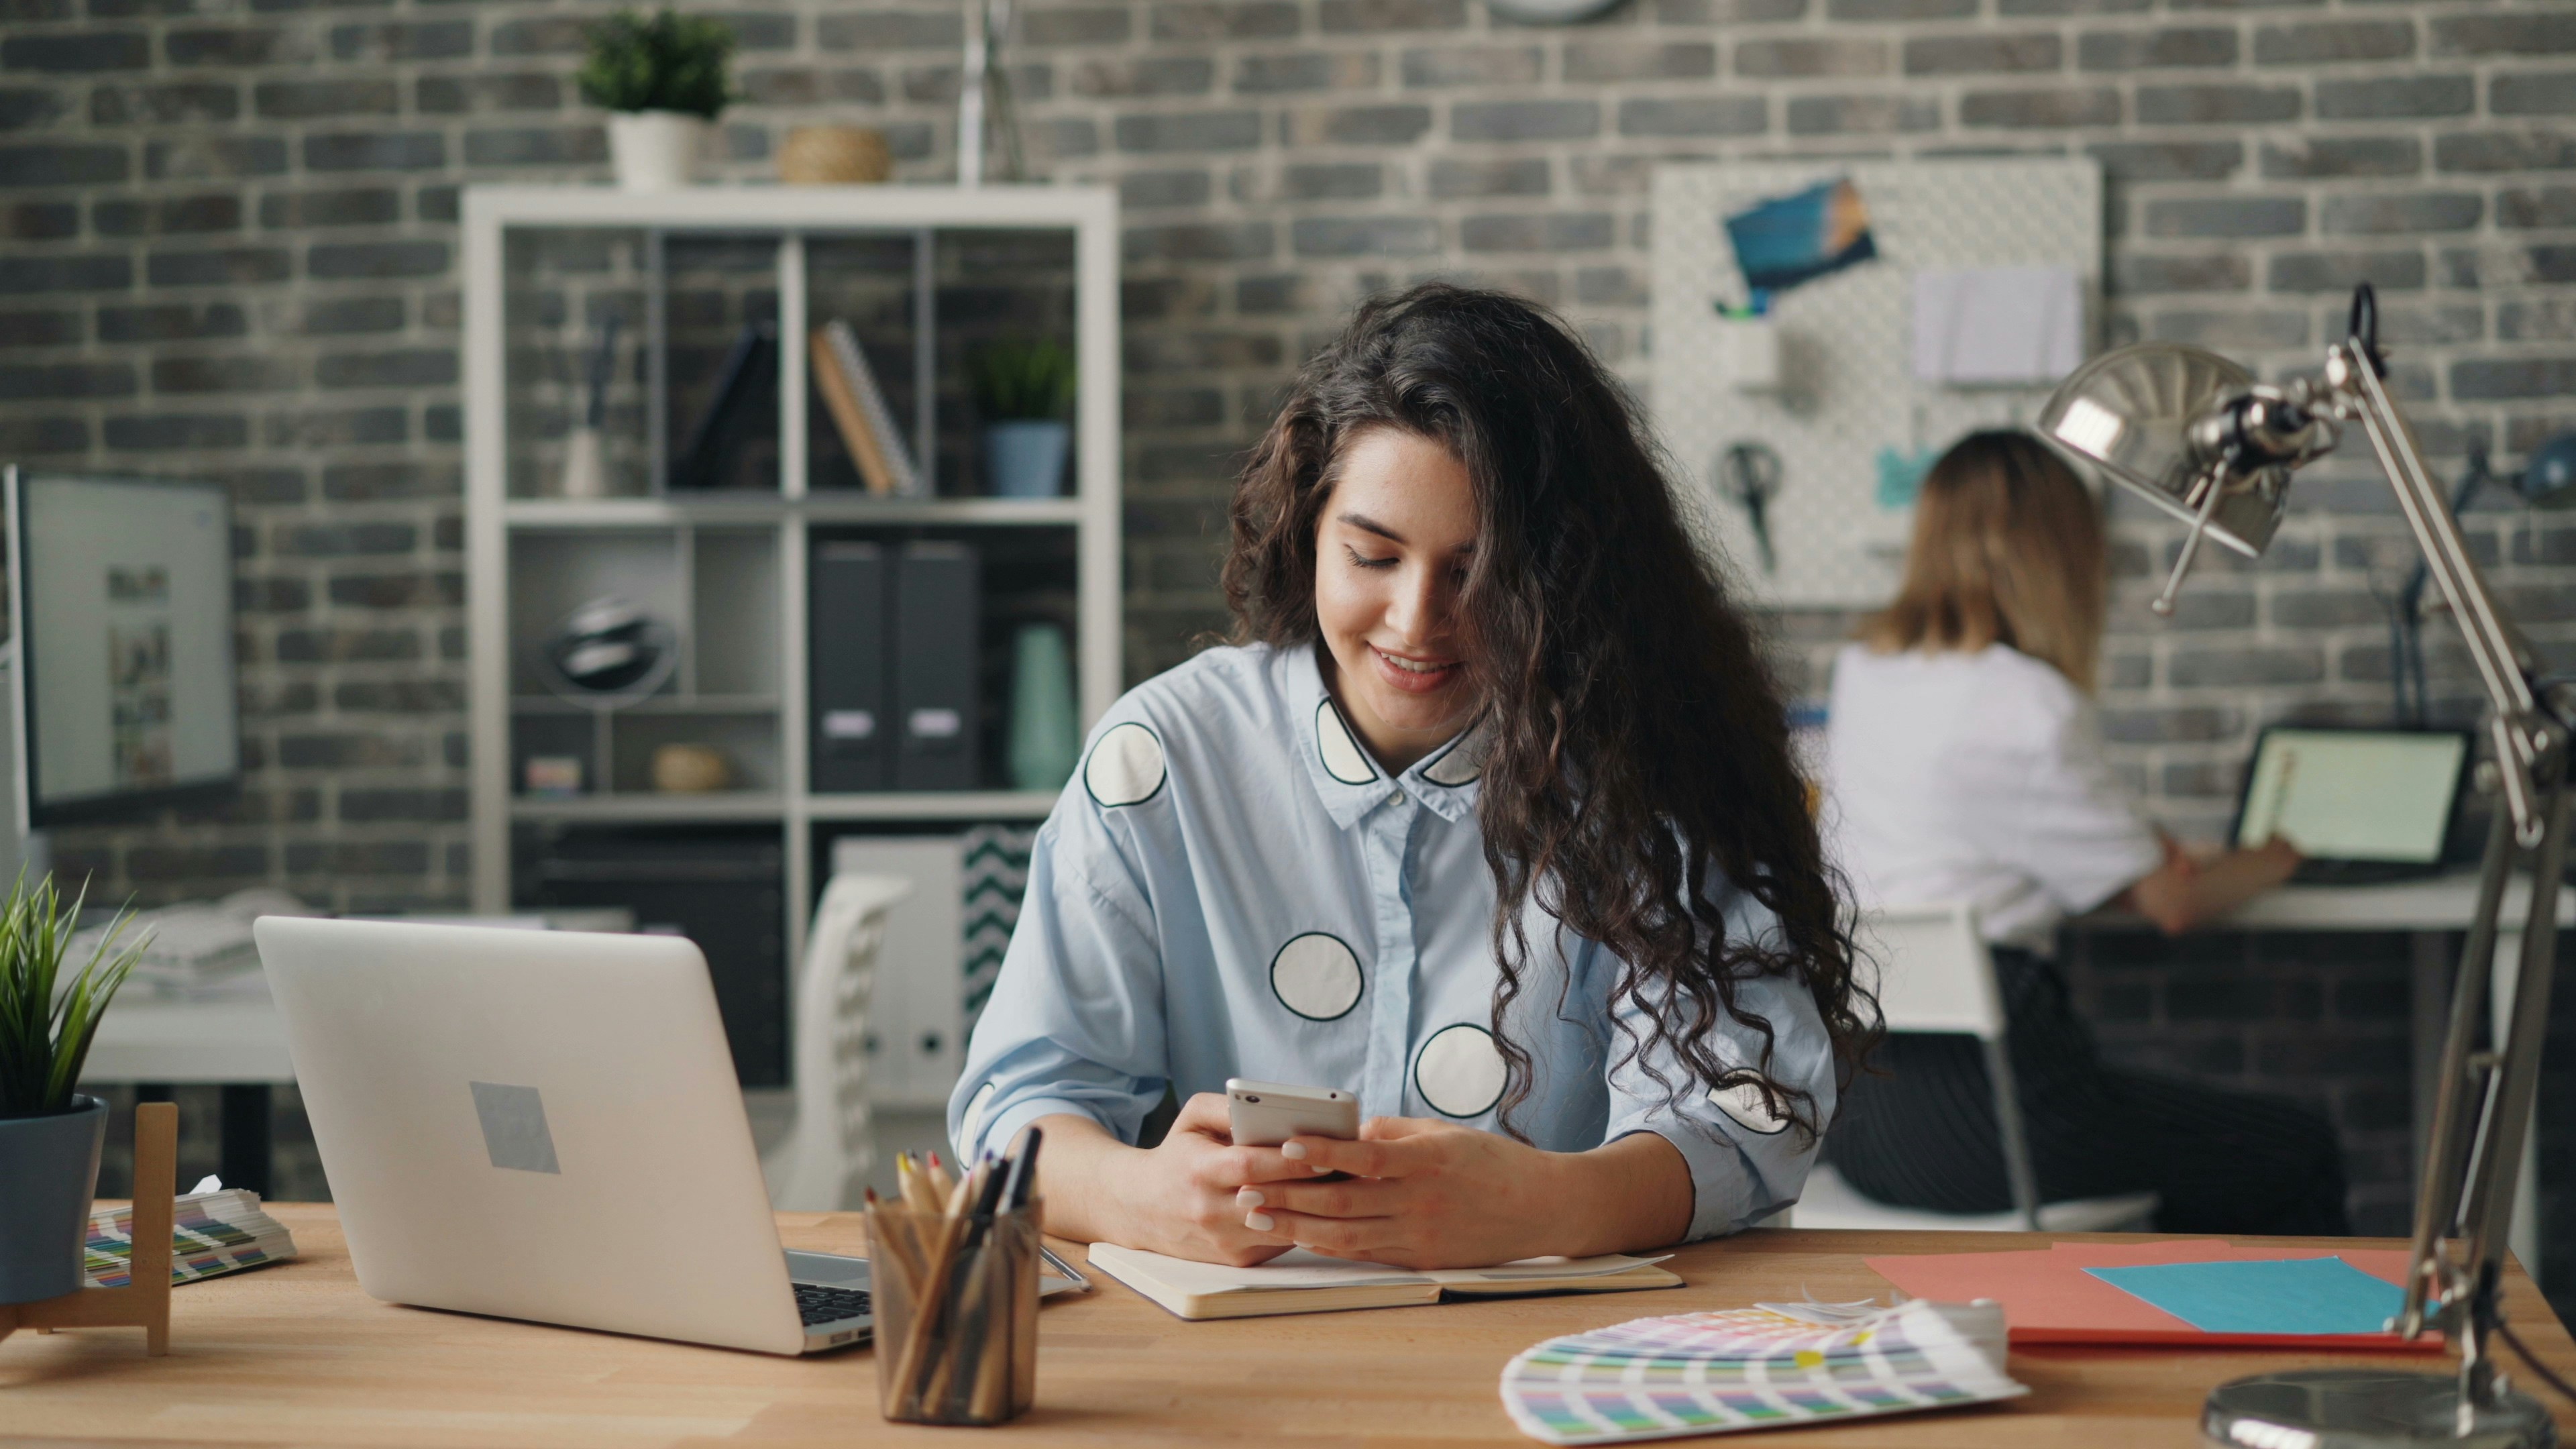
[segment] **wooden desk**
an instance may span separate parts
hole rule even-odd
[[[132,1330],[20,1336],[0,1346],[0,1443],[17,1436],[87,1443],[655,1447],[720,1441],[762,1445],[963,1444],[973,1432],[888,1425],[875,1412],[875,1362],[867,1350],[794,1360],[388,1306],[358,1290],[329,1206],[279,1205],[304,1255],[297,1262],[176,1290],[171,1357],[147,1361]],[[1642,1316],[1800,1296],[1847,1300],[1888,1291],[1859,1261],[1867,1253],[2033,1247],[2039,1235],[1780,1231],[1689,1247],[1672,1263],[1690,1286],[1662,1292],[1497,1302],[1189,1324],[1115,1284],[1045,1307],[1037,1410],[990,1441],[1026,1445],[1201,1444],[1212,1440],[1525,1445],[1499,1406],[1497,1375],[1511,1353],[1555,1334]],[[2390,1356],[2055,1348],[2015,1352],[2011,1368],[2035,1392],[2009,1404],[1777,1434],[1727,1436],[1726,1443],[1966,1449],[2083,1442],[2086,1449],[2195,1445],[2200,1399],[2216,1382],[2269,1367],[2330,1362],[2388,1364]],[[2517,1269],[2509,1309],[2527,1340],[2562,1373],[2576,1372],[2576,1346]],[[782,1214],[789,1246],[850,1253],[864,1246],[856,1214]]]

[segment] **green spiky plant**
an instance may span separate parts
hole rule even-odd
[[[1077,369],[1072,353],[1060,343],[1048,338],[999,339],[976,348],[969,356],[970,378],[980,415],[988,422],[1067,419],[1074,401]]]
[[[61,968],[75,932],[87,889],[64,910],[51,875],[30,888],[22,874],[0,910],[0,1119],[58,1114],[70,1110],[75,1087],[102,1014],[143,953],[143,943],[121,944],[131,915],[121,909],[92,957],[66,981]]]
[[[619,112],[667,110],[714,120],[735,97],[727,71],[737,38],[722,22],[703,16],[683,16],[665,8],[649,17],[632,10],[620,11],[588,30],[588,54],[577,75],[578,90],[585,102]]]

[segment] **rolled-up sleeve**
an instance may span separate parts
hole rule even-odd
[[[1130,867],[1117,830],[1075,781],[1034,843],[1021,913],[993,992],[971,1038],[966,1065],[948,1105],[948,1135],[963,1162],[989,1148],[998,1152],[1029,1122],[1058,1113],[1088,1116],[1125,1141],[1135,1142],[1145,1117],[1162,1100],[1169,1074],[1159,948],[1148,894]]]
[[[1711,1090],[1694,1086],[1692,1072],[1668,1043],[1654,1042],[1649,1012],[1657,997],[1642,993],[1618,1007],[1619,1046],[1610,1058],[1608,1141],[1639,1132],[1653,1132],[1669,1141],[1688,1163],[1695,1196],[1687,1239],[1694,1240],[1738,1232],[1798,1201],[1820,1139],[1769,1112],[1751,1087]],[[1736,982],[1737,1010],[1768,1020],[1772,1033],[1768,1071],[1776,1082],[1809,1093],[1814,1123],[1830,1122],[1836,1103],[1836,1076],[1830,1043],[1811,993],[1797,980],[1773,976]],[[1712,1029],[1719,1061],[1748,1068],[1763,1068],[1764,1039],[1760,1033],[1723,1014]],[[1777,932],[1772,916],[1755,902],[1730,890],[1729,931],[1741,940]]]

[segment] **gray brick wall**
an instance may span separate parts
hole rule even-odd
[[[1257,433],[1293,365],[1367,290],[1436,273],[1508,285],[1567,309],[1615,367],[1645,384],[1649,167],[1662,158],[2089,154],[2109,173],[2109,336],[2183,338],[2232,351],[2273,377],[2312,367],[2356,277],[2379,282],[2401,390],[2446,468],[2473,435],[2511,456],[2576,420],[2576,5],[2553,3],[2200,3],[2196,0],[1631,0],[1594,25],[1517,27],[1470,0],[1090,0],[1028,7],[1015,55],[1031,147],[1052,176],[1117,184],[1125,199],[1128,660],[1138,677],[1177,661],[1218,617],[1213,560],[1232,457]],[[320,4],[310,0],[0,0],[0,454],[26,462],[221,475],[239,498],[249,794],[222,816],[65,837],[64,858],[144,897],[266,880],[345,906],[458,901],[464,889],[456,191],[469,180],[598,180],[604,134],[568,82],[593,0]],[[2121,770],[2185,834],[2217,829],[2254,728],[2290,715],[2369,719],[2384,711],[2387,664],[2376,597],[2412,560],[2384,488],[2356,455],[2314,471],[2280,546],[2259,566],[2214,561],[2171,625],[2141,607],[2176,536],[2134,507],[2117,509],[2119,585],[2103,700]],[[2212,1077],[2292,1089],[2334,1107],[2356,1149],[2361,1204],[2381,1227],[2404,1174],[2387,1156],[2385,949],[2215,941],[2086,964],[2087,992],[2127,1051]],[[747,102],[725,126],[728,177],[758,179],[784,126],[819,118],[883,126],[907,179],[948,177],[959,29],[956,6],[776,3],[734,10]],[[2508,597],[2555,659],[2576,664],[2576,529],[2550,528],[2499,497],[2468,520]],[[1777,620],[1783,668],[1811,693],[1850,616],[1801,612]],[[2206,1027],[2251,998],[2199,996],[2195,982],[2244,978],[2306,1048],[2271,1050],[2257,1027]],[[2436,648],[2436,693],[2456,715],[2471,695],[2457,651]]]

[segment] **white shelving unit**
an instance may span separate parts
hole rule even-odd
[[[1112,190],[1074,186],[699,188],[656,194],[507,186],[468,188],[464,205],[468,593],[473,891],[478,912],[511,909],[513,824],[650,825],[777,823],[783,850],[789,960],[799,953],[814,897],[816,825],[921,822],[926,833],[972,821],[1035,821],[1052,806],[1053,793],[1006,790],[816,794],[808,787],[807,558],[817,531],[888,528],[973,537],[987,529],[1070,534],[1076,695],[1085,726],[1108,708],[1120,688],[1117,212]],[[1048,285],[1071,294],[1071,341],[1079,369],[1070,496],[1042,499],[954,496],[891,498],[817,485],[813,442],[829,425],[808,387],[805,333],[827,313],[818,291],[871,299],[910,347],[871,338],[870,359],[910,357],[911,375],[887,377],[909,385],[912,447],[925,475],[948,487],[971,474],[941,442],[943,298],[991,294],[945,277],[942,265],[981,246],[1054,246],[1060,236],[1065,264]],[[706,297],[687,295],[677,258],[702,254],[731,269],[732,296],[777,325],[776,488],[666,491],[677,401],[674,338]],[[607,722],[543,690],[526,660],[530,641],[567,609],[602,592],[619,592],[678,623],[683,653],[670,685]],[[610,452],[639,495],[581,499],[541,496],[571,397],[567,363],[594,331],[582,308],[644,315],[621,356]],[[659,740],[709,738],[734,747],[742,788],[687,796],[635,788],[636,763]],[[565,799],[525,797],[513,777],[529,731],[578,740],[587,726],[592,793]],[[738,327],[740,312],[701,326]]]

